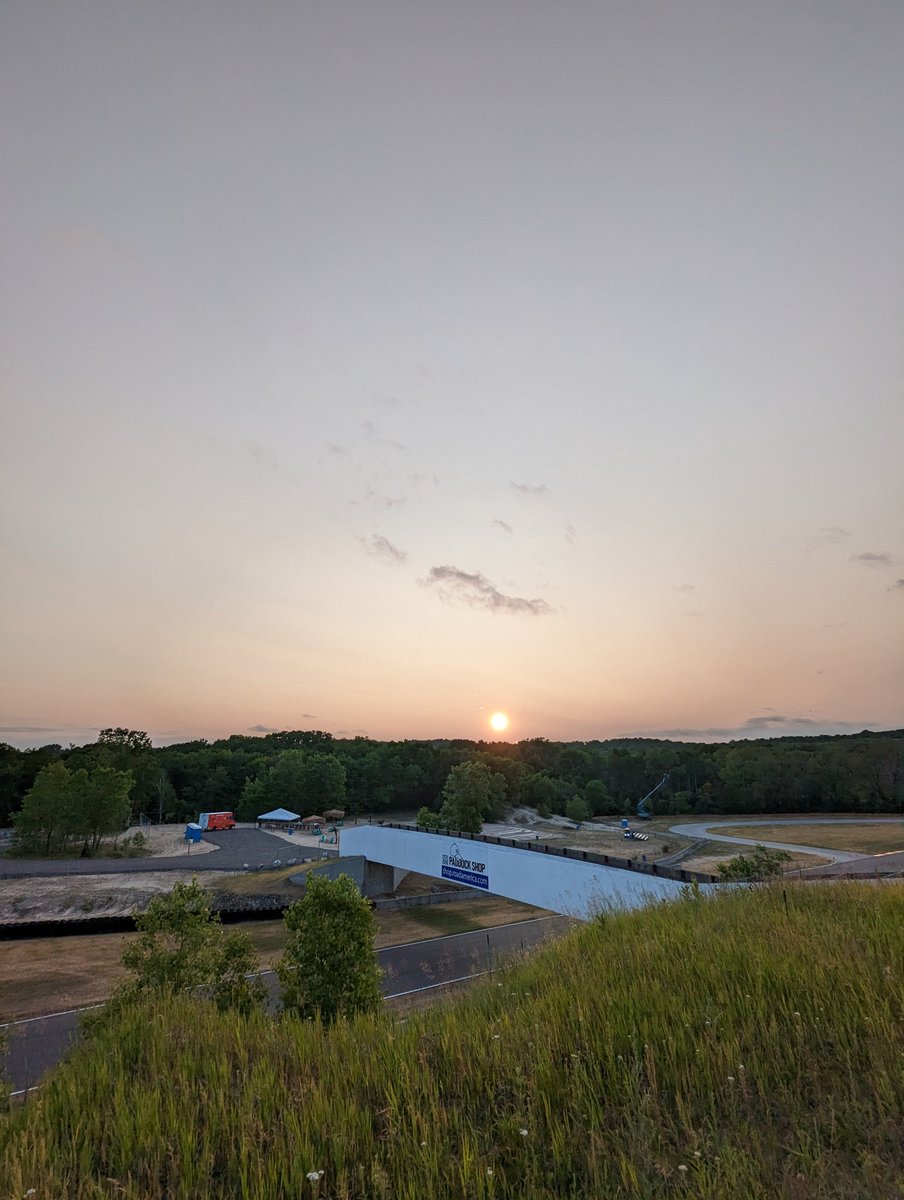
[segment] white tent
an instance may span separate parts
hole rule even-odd
[[[283,808],[279,808],[262,815],[257,818],[258,822],[265,821],[269,821],[290,822],[300,820],[299,814],[293,813]]]

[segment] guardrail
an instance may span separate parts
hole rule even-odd
[[[382,821],[376,821],[380,827],[435,834],[441,836],[465,839],[584,862],[690,883],[717,883],[718,877],[708,872],[690,871],[675,867],[561,846],[555,846],[539,841],[521,841],[517,839],[446,829],[431,829],[413,824]]]

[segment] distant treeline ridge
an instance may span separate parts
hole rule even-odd
[[[668,782],[657,792],[651,805],[657,814],[710,813],[904,812],[904,730],[839,736],[791,737],[709,744],[640,739],[562,743],[536,738],[513,743],[462,740],[378,741],[367,738],[340,739],[319,730],[274,732],[263,736],[235,735],[209,743],[204,739],[156,748],[145,733],[121,728],[102,731],[96,743],[82,747],[51,745],[25,751],[0,743],[0,827],[8,826],[43,768],[62,762],[70,772],[129,771],[131,812],[170,822],[196,818],[199,811],[229,809],[240,819],[253,820],[262,812],[281,805],[305,816],[338,806],[354,814],[437,808],[451,768],[465,761],[480,761],[505,782],[498,790],[508,804],[533,806],[541,812],[610,817],[633,812],[636,802],[668,774]]]

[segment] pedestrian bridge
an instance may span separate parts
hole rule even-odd
[[[676,898],[689,883],[712,886],[713,876],[538,842],[525,843],[504,838],[443,831],[429,832],[415,826],[386,823],[342,828],[339,853],[343,857],[356,855],[366,857],[369,871],[378,874],[381,866],[394,877],[386,876],[387,890],[391,890],[396,872],[415,872],[583,919],[609,907],[634,908],[654,900]]]

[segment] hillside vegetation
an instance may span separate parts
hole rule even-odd
[[[807,1200],[900,1197],[904,1181],[904,994],[904,892],[897,887],[811,885],[733,892],[602,918],[514,969],[479,982],[464,999],[396,1024],[387,1012],[330,1027],[290,1020],[220,1016],[199,1001],[175,1000],[154,1010],[128,1009],[81,1048],[3,1129],[0,1158],[4,1195],[155,1198],[429,1198],[702,1197]]]

